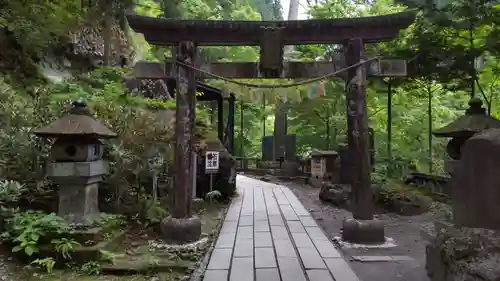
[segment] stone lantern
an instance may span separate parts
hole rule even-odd
[[[441,128],[434,131],[433,135],[437,137],[446,137],[451,139],[448,143],[446,148],[445,169],[447,173],[452,174],[461,157],[461,150],[466,141],[474,135],[485,130],[493,128],[500,128],[500,120],[497,119],[486,114],[486,110],[482,106],[482,101],[478,98],[472,98],[469,102],[469,107],[466,111],[465,114],[449,124]]]
[[[102,159],[104,149],[102,140],[116,137],[117,135],[101,123],[92,118],[86,104],[80,101],[74,101],[69,113],[45,127],[38,129],[33,133],[40,137],[55,139],[50,151],[51,164],[48,170],[48,177],[56,182],[59,186],[59,194],[58,214],[69,223],[86,225],[92,223],[93,218],[99,214],[98,201],[98,185],[104,175],[108,173],[108,163]]]

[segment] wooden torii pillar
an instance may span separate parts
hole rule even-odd
[[[192,67],[226,78],[287,78],[287,79],[320,77],[334,72],[340,68],[351,65],[357,65],[364,59],[363,52],[363,44],[392,40],[397,36],[400,30],[408,27],[415,20],[415,12],[410,11],[388,15],[358,18],[286,21],[221,21],[199,20],[173,20],[131,15],[127,16],[130,27],[136,32],[142,33],[149,44],[178,46],[177,61],[165,62],[166,76],[177,77],[176,159],[175,164],[178,171],[175,176],[175,218],[186,218],[190,216],[189,201],[190,181],[184,178],[189,175],[189,157],[191,150],[192,127],[191,120],[194,109],[192,101],[195,95],[193,84],[196,79],[212,78],[195,71]],[[388,60],[378,60],[353,68],[339,75],[347,81],[347,103],[348,143],[353,167],[352,184],[353,218],[344,223],[344,239],[354,242],[371,242],[384,239],[384,231],[382,226],[373,220],[373,207],[370,174],[371,170],[369,152],[368,127],[365,92],[365,74],[372,76],[392,76],[406,72],[406,61]],[[337,62],[293,62],[283,63],[283,49],[285,45],[303,45],[306,44],[341,44],[346,46],[346,60],[342,66]],[[237,45],[260,46],[260,61],[235,63],[201,62],[195,59],[197,46],[239,46]]]

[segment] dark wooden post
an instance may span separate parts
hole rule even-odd
[[[240,103],[240,149],[241,157],[243,158],[245,157],[244,150],[244,104],[242,100]]]
[[[373,200],[371,188],[371,181],[370,174],[371,170],[369,150],[370,150],[365,87],[365,74],[362,66],[348,70],[347,82],[347,115],[348,141],[352,178],[351,176],[353,208],[353,218],[363,220],[373,220]],[[347,45],[346,56],[346,60],[348,65],[359,63],[363,55],[363,41],[359,38],[350,39]]]
[[[388,88],[387,89],[388,98],[387,103],[387,147],[388,169],[388,175],[391,175],[393,166],[392,163],[392,80],[389,80],[387,84]]]
[[[234,155],[234,137],[235,117],[235,96],[231,95],[229,99],[228,114],[228,150],[231,155]]]
[[[218,136],[220,141],[224,144],[225,139],[224,138],[224,97],[221,95],[220,95],[218,100],[217,101],[217,113],[218,117],[217,118]]]
[[[176,138],[175,157],[174,196],[173,200],[174,206],[172,214],[173,218],[187,218],[191,216],[191,212],[190,208],[191,202],[192,184],[193,184],[191,168],[191,154],[193,150],[193,142],[195,109],[194,111],[196,91],[196,84],[195,71],[188,67],[177,64],[177,81],[176,104],[176,117],[175,126]],[[177,60],[185,64],[194,65],[196,54],[196,47],[193,42],[180,42],[176,51]]]

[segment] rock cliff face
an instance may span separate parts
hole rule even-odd
[[[428,274],[432,281],[500,281],[500,231],[474,228],[456,228],[449,226],[438,230],[432,239],[426,249],[427,258],[426,265]]]
[[[4,28],[0,28],[0,71],[12,75],[17,79],[37,78],[59,83],[65,78],[87,72],[103,65],[104,57],[105,42],[104,33],[104,19],[99,10],[91,9],[83,17],[77,25],[69,27],[67,33],[61,36],[57,45],[48,49],[42,54],[31,54],[26,52],[11,33]],[[118,67],[122,66],[133,61],[135,57],[134,47],[129,37],[122,29],[117,19],[111,19],[111,32],[109,33],[110,59],[111,66]]]

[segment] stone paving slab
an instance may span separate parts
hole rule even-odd
[[[360,281],[356,276],[342,256],[291,190],[285,187],[238,175],[237,180],[237,188],[239,196],[233,200],[229,208],[220,233],[202,281]]]
[[[206,270],[204,274],[204,280],[207,281],[216,281],[227,280],[228,276],[228,270]]]

